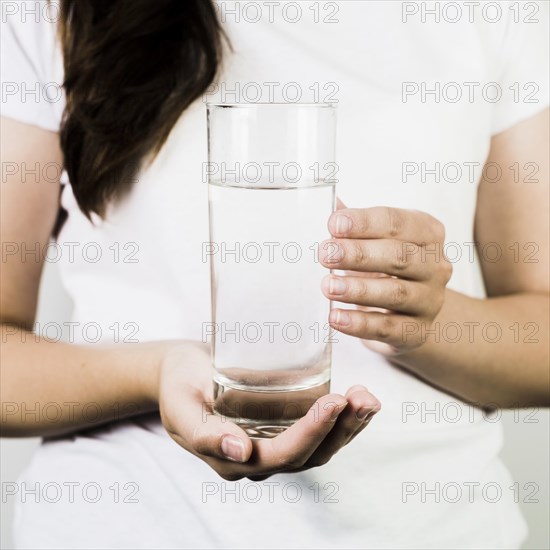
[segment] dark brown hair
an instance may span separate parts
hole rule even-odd
[[[182,112],[206,90],[215,77],[221,60],[224,37],[211,0],[62,0],[60,34],[64,59],[66,104],[60,135],[65,165],[79,207],[88,217],[92,211],[103,216],[108,202],[122,196],[131,188],[131,184],[144,161],[158,153]]]

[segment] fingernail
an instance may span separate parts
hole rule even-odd
[[[243,441],[239,438],[235,436],[231,435],[225,435],[222,439],[221,445],[221,449],[225,456],[231,460],[238,462],[246,462],[245,451],[245,447]]]
[[[341,214],[337,214],[335,222],[335,229],[337,234],[344,234],[348,233],[351,229],[353,224],[351,219],[347,216]]]
[[[331,278],[329,282],[329,291],[331,295],[344,295],[347,289],[347,284],[343,280],[336,278]]]
[[[331,295],[335,295],[340,296],[344,294],[347,290],[347,284],[344,280],[332,277],[327,275],[323,280],[322,285],[324,292]]]
[[[371,411],[372,410],[366,407],[364,407],[360,409],[359,410],[356,414],[356,418],[360,421],[364,421],[368,416]]]
[[[350,315],[346,312],[341,310],[332,310],[329,316],[329,320],[332,324],[344,327],[350,325],[351,321]]]

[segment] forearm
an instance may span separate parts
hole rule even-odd
[[[70,344],[43,340],[18,328],[15,333],[13,327],[2,326],[1,365],[1,383],[0,390],[2,409],[1,435],[5,437],[18,437],[59,435],[90,427],[137,414],[155,411],[158,407],[158,370],[167,342],[123,345],[106,347]]]
[[[548,406],[550,398],[549,319],[549,301],[547,295],[525,293],[480,300],[447,289],[445,304],[432,326],[418,329],[424,330],[423,345],[416,349],[397,356],[392,360],[431,383],[467,401],[487,406],[509,407],[520,406]],[[407,331],[413,331],[412,325],[403,329],[403,339],[411,336]]]

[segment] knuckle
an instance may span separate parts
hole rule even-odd
[[[361,301],[368,302],[371,296],[370,288],[367,282],[364,278],[360,278],[352,285],[352,295],[357,297],[361,299]]]
[[[361,241],[355,240],[353,242],[353,259],[355,264],[359,265],[363,265],[366,261],[366,251],[363,247]]]
[[[393,335],[394,324],[391,318],[388,314],[381,314],[381,315],[376,327],[376,337],[381,340],[387,340]]]
[[[390,237],[394,238],[400,235],[402,231],[403,227],[403,221],[401,216],[397,210],[393,208],[385,207],[388,227],[388,232]]]
[[[392,267],[397,271],[403,271],[407,269],[410,264],[409,254],[405,253],[405,252],[402,246],[396,246],[394,251],[393,258],[393,263]]]
[[[393,286],[390,298],[390,307],[396,309],[406,304],[409,298],[409,291],[408,287],[404,282],[396,281]]]

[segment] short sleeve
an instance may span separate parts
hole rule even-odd
[[[508,19],[503,39],[498,53],[499,61],[497,68],[497,75],[501,96],[494,104],[492,123],[492,135],[497,134],[534,115],[548,106],[549,102],[550,57],[549,32],[549,15],[547,2],[529,2],[529,9],[523,9],[522,3],[516,3],[518,10],[511,10],[509,5],[505,11]]]
[[[56,34],[57,22],[43,10],[34,12],[30,8],[25,12],[21,7],[25,2],[10,4],[21,9],[3,12],[1,39],[1,62],[0,69],[2,89],[0,115],[56,132],[59,130],[65,102],[64,92],[62,86],[62,64],[61,53],[57,43]]]

